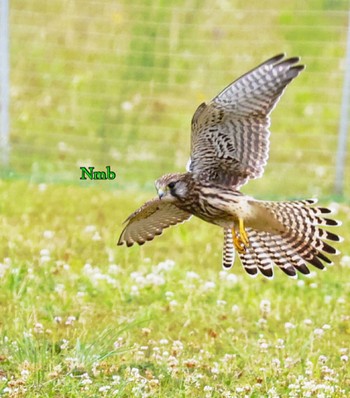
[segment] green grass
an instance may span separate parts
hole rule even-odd
[[[347,203],[333,204],[339,208],[338,218],[344,222],[338,232],[346,238],[334,266],[309,278],[289,279],[277,270],[273,281],[247,276],[237,261],[230,273],[221,270],[222,230],[195,219],[173,229],[143,247],[116,247],[123,220],[154,193],[153,180],[166,172],[183,170],[189,154],[191,117],[198,104],[211,98],[234,79],[268,57],[284,51],[291,55],[301,55],[308,69],[288,89],[272,117],[271,156],[263,179],[251,182],[243,191],[256,197],[270,199],[320,196],[326,206],[332,200],[335,154],[343,76],[348,2],[314,0],[307,2],[246,1],[218,2],[192,0],[156,1],[103,1],[13,0],[10,6],[11,64],[11,161],[7,170],[1,169],[0,193],[0,396],[11,397],[206,397],[344,397],[350,395],[349,267],[350,209]],[[118,177],[112,183],[79,182],[80,166],[103,168],[110,164]],[[350,172],[346,174],[344,199],[349,197]]]
[[[57,185],[42,185],[1,181],[0,186],[0,304],[0,395],[15,397],[91,397],[104,396],[127,397],[251,397],[304,396],[343,397],[350,394],[349,358],[349,254],[350,224],[349,207],[340,203],[338,217],[344,225],[336,230],[347,239],[339,247],[343,253],[326,272],[318,272],[311,278],[289,279],[277,270],[273,282],[260,277],[253,279],[246,275],[237,262],[230,272],[221,271],[222,232],[218,228],[194,219],[168,231],[161,237],[141,248],[116,247],[116,242],[123,219],[148,197],[135,192],[109,191],[102,188],[86,188]]]

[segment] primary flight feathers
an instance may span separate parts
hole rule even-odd
[[[254,275],[259,271],[267,277],[273,276],[273,263],[290,276],[294,276],[297,270],[303,273],[310,272],[305,263],[309,263],[319,268],[323,268],[323,262],[331,263],[325,253],[336,254],[336,250],[323,240],[340,241],[338,236],[319,227],[337,225],[336,221],[322,217],[330,210],[314,206],[314,201],[281,202],[259,201],[244,195],[238,189],[250,179],[261,177],[268,159],[270,127],[270,114],[289,83],[301,73],[305,66],[299,64],[299,57],[285,58],[283,53],[266,61],[230,84],[208,103],[201,104],[197,109],[192,119],[191,152],[187,173],[167,174],[156,181],[158,197],[146,203],[126,220],[127,224],[118,241],[119,246],[125,243],[130,247],[135,243],[142,244],[161,234],[165,228],[186,221],[193,215],[224,228],[223,266],[227,268],[232,266],[236,251],[249,275]]]

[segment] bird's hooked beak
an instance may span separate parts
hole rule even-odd
[[[157,190],[159,198],[160,200],[165,194],[165,192],[160,188],[157,189]]]
[[[157,181],[155,184],[156,189],[158,194],[159,199],[161,199],[166,195],[167,191],[167,186]]]

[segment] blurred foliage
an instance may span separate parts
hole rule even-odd
[[[189,154],[191,117],[199,103],[212,97],[233,80],[267,58],[281,52],[301,56],[308,69],[288,89],[273,115],[271,157],[264,179],[255,183],[248,190],[261,197],[330,195],[332,191],[344,65],[348,2],[316,0],[306,2],[292,1],[279,2],[235,1],[200,2],[195,0],[154,1],[150,3],[142,1],[70,1],[14,0],[10,5],[11,53],[11,163],[7,174],[11,177],[29,177],[37,181],[79,181],[79,165],[101,168],[110,165],[119,173],[118,188],[152,189],[154,179],[166,172],[184,169]],[[345,188],[350,186],[348,175]]]

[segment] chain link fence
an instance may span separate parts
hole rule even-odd
[[[12,0],[9,8],[10,56],[10,157],[2,172],[8,178],[23,178],[35,181],[80,183],[80,166],[104,169],[108,165],[118,174],[111,186],[123,189],[153,190],[153,180],[167,172],[184,170],[189,154],[191,116],[200,103],[213,97],[224,87],[239,76],[271,56],[284,51],[291,56],[300,55],[307,68],[289,87],[272,115],[270,160],[263,178],[250,183],[245,189],[246,193],[265,198],[311,196],[330,197],[334,192],[336,159],[345,70],[348,21],[348,0],[272,1],[200,1],[196,0],[146,1],[41,0]],[[346,160],[344,172],[344,195],[350,198],[350,162]]]

